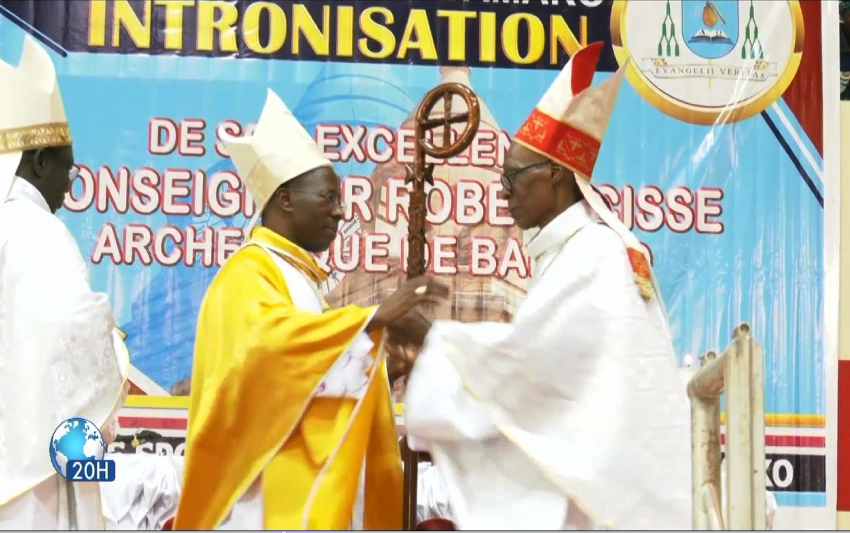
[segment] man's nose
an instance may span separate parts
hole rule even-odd
[[[344,214],[344,207],[341,203],[337,203],[333,208],[331,214],[333,218],[339,220],[343,218]]]
[[[503,186],[500,191],[498,195],[500,199],[504,200],[508,200],[509,199],[511,195],[511,191]]]

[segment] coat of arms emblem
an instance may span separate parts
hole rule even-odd
[[[629,58],[633,60],[626,77],[647,101],[668,115],[691,123],[714,124],[722,117],[722,122],[734,122],[757,114],[778,100],[793,79],[801,61],[803,38],[802,12],[797,0],[776,0],[768,2],[749,0],[662,0],[642,1],[616,0],[612,12],[612,41],[618,61],[622,64]],[[769,30],[762,26],[769,23]]]
[[[718,59],[727,55],[735,48],[739,38],[739,11],[738,0],[710,0],[703,2],[684,2],[681,9],[682,30],[684,39],[687,46],[697,56],[707,59]]]

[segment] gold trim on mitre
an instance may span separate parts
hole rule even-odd
[[[20,152],[42,148],[71,145],[72,141],[68,122],[59,122],[0,130],[0,154]]]

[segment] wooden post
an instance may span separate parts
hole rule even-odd
[[[416,141],[413,167],[407,166],[407,182],[412,183],[409,210],[407,276],[410,280],[428,272],[425,252],[427,244],[426,230],[427,196],[425,188],[426,182],[433,185],[433,164],[426,164],[426,156],[444,159],[456,156],[469,146],[477,133],[480,122],[480,108],[478,98],[468,86],[457,83],[446,83],[436,87],[426,94],[416,113],[415,122],[415,137]],[[402,457],[404,464],[404,530],[413,530],[416,526],[418,472],[419,454],[409,449],[405,438],[402,443]],[[452,115],[452,101],[456,95],[464,100],[467,111]],[[442,126],[442,144],[438,147],[427,135],[429,131]],[[456,140],[452,140],[453,124],[466,123],[466,128]],[[443,113],[438,118],[430,118],[440,99],[444,100]]]

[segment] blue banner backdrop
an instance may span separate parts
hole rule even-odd
[[[746,320],[765,347],[768,451],[782,467],[767,470],[782,505],[824,506],[823,243],[823,195],[820,121],[804,118],[821,113],[819,102],[781,97],[807,63],[817,64],[812,81],[820,88],[819,43],[810,48],[809,24],[820,26],[820,14],[794,1],[608,1],[499,3],[486,1],[256,2],[68,1],[4,1],[0,1],[0,57],[16,65],[25,31],[53,50],[81,173],[60,214],[90,262],[93,288],[109,294],[132,356],[134,394],[151,397],[185,395],[191,374],[196,316],[205,290],[224,258],[237,247],[253,207],[216,136],[250,130],[271,86],[334,160],[350,209],[338,242],[322,259],[334,275],[328,297],[337,304],[374,300],[380,286],[396,284],[403,264],[406,198],[402,165],[412,159],[412,134],[406,126],[424,93],[445,80],[471,85],[482,100],[482,130],[468,152],[437,168],[438,187],[431,206],[433,270],[491,309],[477,312],[456,310],[461,319],[510,319],[512,306],[524,294],[529,272],[522,239],[496,200],[500,169],[509,140],[571,54],[586,42],[607,42],[595,83],[605,80],[627,58],[632,61],[593,178],[650,250],[683,364],[694,363],[702,352],[725,347],[736,324]]]

